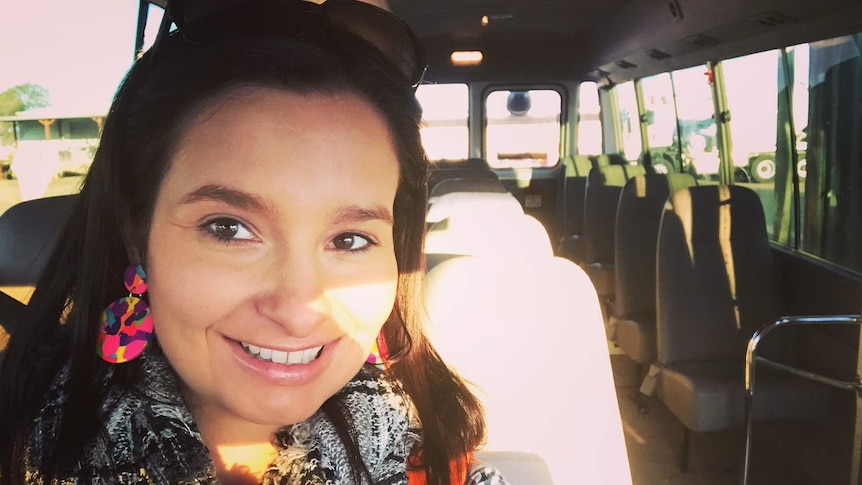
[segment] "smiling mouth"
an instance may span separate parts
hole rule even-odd
[[[244,342],[239,342],[248,354],[260,360],[286,365],[307,364],[317,359],[322,352],[323,346],[315,347],[303,350],[290,352],[260,347]]]

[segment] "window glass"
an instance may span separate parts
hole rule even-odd
[[[856,34],[787,49],[792,66],[788,69],[792,77],[789,83],[793,88],[793,121],[798,161],[797,169],[800,175],[801,219],[800,249],[853,269],[862,271],[862,210],[862,94],[862,34]]]
[[[697,176],[698,180],[718,182],[720,160],[718,144],[716,143],[717,129],[713,116],[715,108],[713,102],[712,88],[710,84],[711,75],[706,66],[700,65],[691,68],[675,71],[671,75],[675,94],[679,144],[682,154],[683,169]]]
[[[560,137],[561,95],[553,90],[532,90],[518,91],[498,90],[488,94],[485,105],[486,121],[486,159],[493,168],[523,168],[555,166],[559,158]]]
[[[469,108],[468,89],[465,84],[427,84],[418,86],[416,96],[423,109],[423,124],[421,128],[421,135],[423,144],[430,160],[453,159],[467,159],[469,147],[468,116]]]
[[[645,78],[641,82],[644,100],[648,139],[649,153],[654,167],[658,170],[673,172],[681,172],[682,164],[678,143],[676,109],[674,102],[674,89],[669,72]]]
[[[782,118],[786,121],[789,114],[786,97],[782,96],[779,103],[779,93],[784,85],[780,50],[774,50],[722,61],[727,106],[731,116],[729,124],[732,160],[734,165],[745,176],[736,178],[737,183],[753,189],[759,196],[763,206],[770,238],[784,244],[790,244],[790,233],[793,217],[792,178],[788,170],[791,154],[787,149],[777,150],[776,145],[779,122],[779,105],[782,110]]]
[[[73,2],[59,2],[51,0],[30,0],[26,2],[0,2],[0,84],[0,164],[3,176],[0,180],[0,213],[22,200],[77,192],[94,152],[102,122],[117,87],[133,59],[138,8],[138,0],[84,0]]]
[[[641,136],[638,109],[635,90],[633,81],[629,81],[622,84],[617,85],[614,89],[616,93],[621,127],[622,144],[623,154],[628,161],[633,162],[638,162],[643,146]]]
[[[601,108],[599,98],[598,87],[595,82],[583,82],[580,86],[579,91],[577,141],[578,154],[585,155],[593,155],[603,153],[603,140],[601,120]]]

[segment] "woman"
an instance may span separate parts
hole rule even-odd
[[[12,338],[0,381],[0,470],[3,483],[97,481],[129,483],[407,483],[407,479],[434,484],[465,483],[472,453],[485,436],[480,403],[438,357],[422,332],[419,316],[427,168],[418,133],[420,113],[411,89],[422,73],[410,31],[385,12],[364,4],[337,1],[319,6],[296,0],[263,0],[217,9],[212,2],[172,2],[169,10],[179,29],[169,37],[164,27],[157,44],[132,67],[106,119],[101,143],[72,216],[34,294],[22,330]],[[364,363],[376,346],[385,349],[382,371]],[[471,480],[490,483],[500,476],[478,469]]]

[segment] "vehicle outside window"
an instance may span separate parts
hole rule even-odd
[[[493,168],[531,168],[555,166],[559,160],[561,124],[561,96],[557,91],[546,89],[521,90],[498,90],[490,92],[486,98],[485,106],[486,126],[486,159]]]
[[[34,0],[25,2],[0,2],[0,96],[0,166],[3,175],[0,179],[0,213],[21,201],[40,197],[76,193],[94,155],[103,121],[115,91],[135,56],[135,42],[139,4],[138,0],[89,0],[82,2],[58,2],[50,0]],[[162,8],[150,5],[145,47],[151,43],[160,22]]]

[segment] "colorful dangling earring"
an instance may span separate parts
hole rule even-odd
[[[371,349],[371,352],[366,362],[373,365],[382,370],[385,370],[386,366],[386,358],[388,355],[388,351],[382,332],[375,341]]]
[[[132,360],[140,356],[152,338],[154,326],[149,307],[145,301],[140,298],[147,290],[146,273],[141,265],[135,264],[127,267],[124,274],[124,283],[130,294],[111,303],[102,311],[100,319],[101,325],[97,345],[97,352],[101,358],[110,363],[124,363]]]

